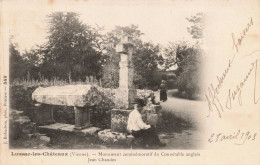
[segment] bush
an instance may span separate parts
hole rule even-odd
[[[34,86],[28,87],[20,85],[16,85],[18,86],[11,86],[10,89],[10,106],[11,108],[19,111],[23,111],[25,115],[26,115],[31,119],[33,118],[34,112],[33,114],[34,103],[31,96],[32,96],[33,91],[39,86]]]
[[[193,48],[193,47],[186,50],[187,54],[185,58],[182,62],[178,69],[179,70],[179,74],[177,77],[177,85],[179,93],[185,97],[185,98],[192,99],[196,98],[199,93],[200,93],[201,83],[200,65],[201,52],[199,48]]]

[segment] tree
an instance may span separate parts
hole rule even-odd
[[[163,52],[166,58],[165,59],[164,65],[165,69],[168,69],[172,67],[173,66],[177,66],[179,68],[182,63],[183,56],[185,56],[185,53],[183,53],[187,48],[191,46],[188,42],[184,41],[179,41],[175,42],[171,42],[164,48]]]
[[[176,73],[177,77],[177,82],[178,90],[180,93],[184,92],[184,96],[187,98],[191,99],[200,93],[201,86],[200,88],[201,81],[200,68],[201,63],[200,61],[202,52],[199,47],[194,46],[189,48],[188,48],[181,53],[179,54],[183,54],[185,55],[181,57],[184,59],[182,59],[180,64]]]
[[[84,24],[79,20],[79,14],[71,12],[66,13],[59,12],[50,14],[48,17],[49,29],[48,33],[50,34],[47,36],[48,42],[44,45],[44,49],[41,50],[44,56],[43,61],[41,67],[44,74],[46,78],[50,78],[57,77],[64,80],[70,78],[73,80],[85,80],[85,76],[91,75],[100,76],[101,67],[102,63],[102,59],[101,52],[98,46],[98,37],[96,31],[91,27]]]
[[[132,25],[123,27],[119,26],[116,26],[111,32],[107,33],[106,37],[106,41],[111,44],[109,46],[113,48],[120,42],[121,38],[124,38],[126,36],[130,38],[135,47],[139,45],[142,42],[140,38],[143,34],[138,28],[139,27],[135,25]]]
[[[135,84],[137,88],[152,88],[160,85],[161,78],[157,73],[159,69],[158,70],[158,65],[162,65],[163,63],[163,59],[161,55],[160,54],[160,49],[159,45],[154,45],[151,43],[141,43],[133,55],[133,61],[135,69],[134,80],[134,84]]]
[[[119,69],[120,56],[116,51],[115,49],[116,45],[120,43],[121,38],[123,38],[126,36],[130,37],[132,42],[133,43],[135,48],[142,42],[140,38],[143,33],[138,29],[138,26],[134,25],[129,25],[131,26],[120,27],[122,26],[117,26],[112,30],[105,35],[104,38],[103,47],[105,51],[106,61],[104,67],[103,66],[102,84],[104,87],[108,87],[117,88],[119,85]]]
[[[16,79],[21,79],[25,78],[26,74],[27,74],[26,69],[26,63],[25,61],[20,54],[20,53],[16,48],[12,42],[11,41],[9,45],[10,61],[10,82],[12,82]]]
[[[200,62],[202,51],[199,46],[198,44],[194,45],[191,45],[186,42],[180,42],[176,43],[172,43],[165,49],[166,57],[168,57],[166,60],[166,66],[170,67],[176,64],[177,68],[175,72],[177,79],[177,87],[180,95],[181,95],[187,98],[191,99],[200,93],[200,77],[201,79],[200,70]]]
[[[42,66],[44,56],[41,51],[42,51],[43,48],[42,47],[37,45],[37,47],[28,51],[26,49],[22,56],[26,64],[26,68],[27,72],[30,76],[31,77],[26,77],[34,80],[42,80],[44,78],[42,74],[41,73],[41,64]]]
[[[106,44],[105,49],[107,50],[107,54],[108,58],[105,66],[103,70],[103,83],[105,87],[118,87],[119,77],[119,68],[120,56],[116,53],[115,48],[117,44],[119,44],[120,40],[126,36],[127,36],[131,39],[131,43],[134,45],[133,62],[135,68],[134,73],[134,85],[138,88],[142,88],[155,86],[161,80],[157,80],[158,76],[156,76],[156,72],[154,72],[158,70],[158,65],[161,65],[163,62],[163,58],[159,55],[160,51],[160,47],[151,43],[146,43],[142,42],[141,37],[143,34],[138,28],[138,26],[133,25],[122,27],[117,25],[111,32],[107,33],[106,37]]]
[[[175,72],[177,77],[177,86],[179,94],[187,98],[191,99],[195,97],[200,94],[201,85],[200,62],[202,53],[203,53],[200,47],[201,42],[199,40],[203,38],[203,13],[199,13],[186,19],[193,24],[192,26],[187,28],[188,31],[197,42],[194,46],[184,41],[172,43],[168,44],[170,45],[163,51],[166,55],[165,65],[166,69],[172,66],[178,66]]]
[[[196,15],[189,17],[191,18],[186,18],[189,22],[193,24],[192,26],[187,28],[188,32],[193,36],[191,37],[195,39],[199,39],[203,38],[204,18],[204,17],[203,13],[197,13]]]

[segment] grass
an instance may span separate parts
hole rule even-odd
[[[94,84],[94,81],[93,83],[89,82],[77,81],[70,81],[62,80],[55,78],[54,78],[50,80],[46,79],[36,80],[30,80],[32,79],[28,80],[26,79],[18,80],[14,80],[12,83],[13,86],[19,85],[27,87],[34,86],[59,86],[68,85],[85,84]]]
[[[163,133],[170,133],[174,132],[179,133],[183,131],[184,130],[190,129],[192,126],[193,125],[189,122],[181,118],[176,116],[174,113],[167,111],[162,111],[162,120],[163,122],[158,125],[158,132]]]

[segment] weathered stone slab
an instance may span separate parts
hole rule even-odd
[[[58,130],[60,130],[66,132],[74,132],[74,127],[75,129],[74,125],[67,124],[65,125],[64,126],[57,129]]]
[[[39,128],[53,130],[58,130],[64,127],[67,127],[71,125],[69,124],[59,123],[55,123],[53,124],[42,126],[37,127]]]
[[[74,129],[74,125],[59,123],[49,125],[41,126],[38,127],[39,132],[44,133],[49,137],[50,137],[50,144],[55,145],[60,145],[83,144],[90,144],[98,140],[97,135],[97,133],[100,129],[96,127],[92,127],[81,130],[78,130]]]
[[[66,132],[75,133],[76,135],[83,136],[94,136],[98,133],[97,132],[101,130],[100,128],[96,127],[90,127],[85,129],[79,130],[75,130],[74,125],[66,125],[65,127],[61,127],[59,130]]]
[[[74,125],[61,123],[55,123],[50,125],[40,126],[38,127],[40,131],[42,131],[44,133],[53,133],[57,134],[62,133],[67,133],[80,136],[93,136],[101,129],[97,127],[91,127],[84,129],[80,130],[76,130],[74,129]]]
[[[96,105],[100,103],[102,99],[100,93],[95,86],[91,85],[66,85],[64,86],[57,86],[45,87],[47,88],[40,87],[35,90],[32,95],[32,99],[40,103],[55,105],[75,106],[79,107],[92,106]]]
[[[102,130],[100,128],[96,127],[91,127],[84,129],[79,132],[81,132],[85,135],[95,135],[98,131]]]

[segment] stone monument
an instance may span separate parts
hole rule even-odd
[[[130,42],[128,37],[124,37],[121,41],[116,47],[116,52],[120,54],[120,60],[119,67],[120,65],[119,76],[119,87],[116,91],[115,96],[115,109],[112,109],[111,116],[111,131],[118,132],[124,132],[126,131],[126,127],[128,116],[131,111],[132,108],[133,110],[133,102],[136,97],[136,90],[133,85],[134,69],[132,60],[133,50],[133,44]]]
[[[132,103],[136,97],[136,90],[133,85],[133,81],[134,69],[132,60],[133,48],[133,44],[131,43],[130,42],[128,37],[126,37],[122,39],[121,43],[116,46],[116,52],[120,54],[120,59],[119,68],[120,66],[119,75],[119,88],[118,88],[116,93],[115,94],[115,103],[116,108],[121,109],[127,109],[125,110],[133,109],[133,105]]]
[[[80,130],[86,128],[91,127],[90,118],[91,118],[90,114],[90,110],[93,106],[97,105],[101,102],[102,98],[100,93],[96,87],[92,85],[78,85],[70,85],[58,86],[44,87],[46,88],[40,87],[35,90],[32,95],[32,100],[36,101],[37,103],[35,107],[35,122],[39,125],[46,125],[50,124],[55,123],[53,116],[53,111],[50,107],[50,109],[43,108],[44,104],[52,105],[73,106],[75,113],[75,129]]]

